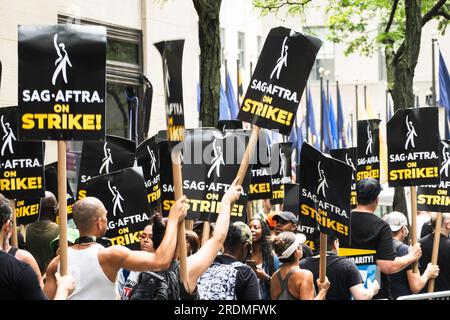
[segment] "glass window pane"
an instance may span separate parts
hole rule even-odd
[[[107,101],[106,124],[106,130],[107,134],[110,134],[128,138],[128,118],[129,120],[128,111],[128,105],[127,100],[126,89],[129,85],[125,84],[108,82],[107,87]],[[139,92],[139,88],[134,86],[135,92]]]
[[[139,48],[138,44],[130,42],[121,41],[110,39],[108,39],[107,44],[107,60],[114,61],[123,62],[138,65],[139,63],[139,57],[138,52]]]

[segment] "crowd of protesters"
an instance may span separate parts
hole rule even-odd
[[[77,229],[68,229],[68,275],[60,277],[59,234],[59,226],[55,222],[58,204],[54,195],[48,191],[42,201],[39,221],[28,226],[24,248],[18,249],[10,245],[12,230],[12,207],[9,200],[0,195],[0,299],[27,299],[114,300],[170,299],[183,300],[348,300],[391,299],[426,291],[427,282],[434,278],[436,291],[450,290],[450,214],[443,213],[437,265],[431,264],[436,214],[420,213],[420,240],[413,247],[407,244],[409,232],[407,218],[403,213],[395,211],[380,219],[375,213],[382,188],[376,179],[364,179],[357,183],[357,206],[351,213],[350,247],[374,251],[374,263],[380,273],[380,281],[364,279],[352,259],[339,255],[340,242],[337,237],[328,234],[326,246],[326,278],[322,283],[319,278],[320,246],[317,241],[314,250],[305,244],[306,236],[298,232],[300,223],[295,213],[268,209],[254,214],[247,224],[240,222],[231,223],[231,206],[241,195],[242,187],[236,185],[237,178],[223,197],[220,212],[207,240],[201,242],[204,223],[195,223],[193,230],[186,230],[187,259],[186,263],[187,275],[185,281],[181,280],[177,251],[177,230],[179,223],[184,220],[188,209],[187,199],[183,197],[174,203],[167,219],[156,213],[140,234],[140,251],[133,251],[121,245],[108,246],[103,242],[108,222],[106,209],[100,199],[89,197],[79,200],[73,206],[73,218]],[[414,272],[414,263],[418,264],[419,272]]]

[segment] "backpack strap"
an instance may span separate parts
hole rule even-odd
[[[19,249],[15,247],[10,247],[10,251],[9,249],[8,254],[9,254],[15,257],[16,254]]]

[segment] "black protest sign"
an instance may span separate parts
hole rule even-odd
[[[298,216],[300,208],[299,205],[299,199],[300,193],[299,184],[293,183],[288,183],[284,184],[284,191],[285,195],[283,201],[283,211],[289,211],[293,213],[297,216]]]
[[[58,179],[57,168],[58,162],[54,162],[45,166],[45,180],[46,190],[52,192],[55,196],[59,202],[58,195]],[[72,207],[75,202],[75,199],[69,182],[67,179],[66,183],[67,189],[66,197],[67,203],[67,216],[69,220],[71,217],[72,211]],[[57,220],[60,218],[57,216]]]
[[[184,40],[172,40],[170,41],[163,41],[154,44],[162,56],[164,86],[165,90],[166,106],[167,130],[167,135],[168,141],[183,141],[185,128],[184,121],[183,91],[182,84],[182,63]]]
[[[118,136],[106,135],[105,142],[84,142],[82,150],[79,173],[77,197],[79,198],[84,191],[84,184],[91,178],[103,174],[108,174],[112,172],[121,170],[130,167],[134,166],[136,147],[135,142]]]
[[[15,200],[15,212],[17,221],[17,225],[25,225],[36,222],[39,218],[40,202],[40,198],[32,199]]]
[[[331,235],[333,234],[342,239],[348,239],[350,236],[350,197],[352,168],[345,163],[322,153],[307,143],[303,143],[300,158],[301,169],[300,186],[300,220],[304,226],[314,227],[318,227],[321,232]]]
[[[222,131],[229,130],[243,129],[243,126],[242,121],[238,120],[219,120],[217,125],[216,128]]]
[[[272,183],[272,193],[271,204],[282,204],[284,196],[284,184],[291,182],[291,169],[292,163],[291,159],[292,151],[292,142],[283,142],[279,143],[274,143],[271,148],[271,161]]]
[[[0,122],[2,139],[0,145],[0,192],[6,197],[10,199],[39,198],[43,196],[45,191],[44,170],[44,146],[43,142],[19,142],[17,136],[17,107],[0,108]]]
[[[107,230],[105,236],[111,239],[112,245],[123,245],[133,250],[140,250],[140,241],[139,236],[142,231],[149,222],[151,215],[146,193],[145,185],[141,168],[128,168],[123,170],[118,171],[105,175],[98,176],[87,181],[86,184],[86,197],[95,197],[102,201],[108,213],[107,217],[108,221]]]
[[[419,186],[417,190],[417,204],[418,210],[437,212],[450,212],[450,197],[448,193],[450,185],[449,167],[450,163],[450,141],[446,140],[441,140],[440,146],[441,150],[440,155],[441,155],[440,176],[440,180],[439,184],[433,185]]]
[[[256,153],[255,155],[256,159],[252,159],[251,174],[248,197],[249,200],[270,199],[272,198],[272,181],[270,157],[270,150],[267,141],[266,133],[264,130],[260,130],[259,136],[256,147]]]
[[[321,46],[321,40],[283,27],[278,27],[270,30],[260,55],[237,118],[243,121],[249,122],[265,128],[279,130],[281,134],[289,135],[294,122],[299,102],[317,54]]]
[[[247,133],[230,130],[223,133],[216,129],[201,129],[191,129],[186,131],[186,137],[183,149],[183,164],[182,168],[183,180],[183,191],[189,200],[190,207],[188,213],[188,219],[215,222],[221,209],[221,201],[223,196],[234,180],[238,172],[249,137]],[[246,212],[247,196],[246,192],[250,177],[250,173],[248,169],[244,178],[243,187],[244,191],[236,202],[231,210],[231,221],[246,221]]]
[[[439,158],[440,148],[438,108],[428,108],[402,109],[397,111],[387,124],[388,169],[388,181],[390,187],[428,185],[439,183],[439,168],[440,162]]]
[[[168,140],[163,140],[158,142],[159,147],[160,167],[160,175],[161,197],[161,213],[163,217],[167,217],[173,204],[175,201],[173,177],[172,168],[172,162],[171,149]]]
[[[357,121],[357,140],[358,144],[357,151],[357,171],[356,180],[358,181],[367,178],[374,178],[378,180],[380,179],[380,157],[379,124],[381,120],[377,119],[371,119],[369,120],[361,120]]]
[[[106,27],[66,24],[47,26],[19,26],[18,30],[19,80],[19,129],[18,133],[21,140],[104,140],[105,133],[106,71]]]
[[[160,172],[160,163],[159,146],[155,135],[152,137],[146,140],[138,146],[136,153],[137,165],[142,167],[147,191],[147,198],[149,203],[152,208],[155,208],[159,206],[159,201],[161,197]]]
[[[351,166],[353,170],[352,173],[351,196],[350,199],[350,205],[355,208],[357,204],[356,183],[356,177],[357,149],[355,146],[354,148],[338,149],[334,149],[330,150],[330,154],[332,157],[344,162]]]

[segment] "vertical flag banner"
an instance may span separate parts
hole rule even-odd
[[[231,120],[230,109],[228,103],[227,97],[223,86],[224,85],[220,84],[220,94],[219,113],[219,120]]]
[[[446,66],[445,61],[440,50],[439,51],[439,100],[438,102],[439,106],[444,107],[446,116],[445,117],[445,131],[446,139],[450,138],[449,126],[450,112],[450,75]]]
[[[234,180],[239,169],[248,140],[249,136],[241,131],[228,130],[221,132],[216,129],[199,128],[187,130],[183,150],[183,164],[182,168],[183,182],[183,192],[189,200],[189,207],[187,219],[215,222],[221,209],[221,201],[223,196]],[[235,202],[231,212],[231,221],[246,221],[246,210],[248,187],[250,176],[250,170],[248,170],[244,178],[243,187],[244,191],[241,197]]]
[[[328,151],[333,148],[333,140],[332,138],[331,127],[329,109],[328,103],[325,94],[326,93],[322,90],[321,94],[322,104],[321,102],[323,110],[322,109],[321,114],[324,116],[321,120],[322,131],[323,137],[321,137],[321,141],[323,141],[323,145],[324,149],[322,151],[326,152],[326,153],[330,152]]]
[[[379,134],[379,124],[381,120],[377,119],[373,119],[369,120],[358,120],[357,123],[357,173],[357,181],[367,178],[374,178],[378,180],[380,179],[380,164],[379,155],[380,151]]]
[[[270,200],[271,204],[282,204],[284,196],[284,184],[292,182],[291,180],[292,152],[292,142],[281,142],[279,143],[274,143],[271,148],[271,161],[272,185],[272,197]]]
[[[336,119],[334,111],[334,106],[332,100],[331,94],[329,94],[329,102],[328,106],[329,110],[330,128],[331,135],[332,139],[332,148],[338,148],[339,146],[338,129],[336,121]]]
[[[77,198],[84,197],[81,195],[84,191],[84,184],[91,178],[103,174],[107,174],[130,167],[134,166],[136,147],[135,142],[131,140],[116,136],[106,135],[105,142],[83,142],[79,173]]]
[[[2,139],[0,143],[0,192],[6,197],[10,199],[39,198],[44,196],[45,189],[44,172],[44,146],[43,142],[22,142],[18,140],[17,135],[17,107],[0,108],[0,122]]]
[[[67,24],[48,26],[18,26],[18,78],[19,124],[18,135],[21,140],[104,140],[105,134],[106,70],[106,27]]]
[[[160,204],[161,194],[160,163],[159,146],[157,142],[157,137],[156,135],[146,140],[137,147],[136,153],[137,165],[142,167],[145,184],[147,191],[147,199],[149,203],[151,208],[157,208]]]
[[[229,74],[227,70],[226,77],[226,96],[230,113],[230,118],[231,120],[235,120],[239,111],[239,107],[237,103],[236,97],[233,89],[233,85]]]
[[[238,115],[238,119],[254,124],[260,127],[279,130],[281,134],[289,135],[295,119],[299,102],[321,43],[319,39],[281,27],[271,29],[268,35],[253,74],[241,108]]]
[[[308,125],[308,129],[310,132],[312,141],[311,142],[315,147],[319,149],[320,147],[320,142],[318,138],[318,134],[316,130],[316,126],[315,119],[313,103],[310,89],[308,87],[307,96],[307,109]]]
[[[330,235],[335,235],[341,239],[349,239],[350,235],[350,202],[351,178],[353,170],[350,166],[343,162],[332,158],[328,155],[322,153],[307,143],[303,144],[300,164],[301,166],[300,175],[300,220],[302,225],[317,229],[321,232]]]
[[[167,126],[167,133],[168,141],[183,141],[184,137],[184,110],[183,99],[182,76],[182,63],[184,40],[172,40],[170,41],[163,41],[154,44],[161,54],[163,67],[163,74],[166,104]]]
[[[440,180],[439,174],[440,164],[439,156],[440,152],[439,124],[438,115],[438,108],[432,107],[425,108],[403,109],[398,110],[387,124],[388,148],[388,175],[389,187],[405,186],[428,185],[439,184]]]
[[[340,91],[338,83],[337,84],[337,111],[338,117],[337,124],[339,148],[346,148],[347,146],[347,142],[344,125],[344,116],[342,103]]]
[[[436,212],[450,212],[450,196],[448,192],[450,185],[449,164],[450,166],[450,141],[446,140],[441,140],[440,148],[441,161],[439,173],[440,173],[440,180],[439,184],[433,185],[419,186],[417,192],[417,198],[418,210]]]
[[[352,180],[351,187],[350,204],[352,208],[356,207],[357,203],[356,184],[356,176],[357,172],[356,168],[357,158],[357,149],[355,146],[354,148],[340,149],[332,149],[329,154],[334,158],[348,164],[352,169]]]
[[[248,198],[249,200],[270,199],[272,198],[272,177],[270,163],[270,150],[267,141],[267,134],[264,130],[260,130],[259,137],[257,142],[256,151],[256,158],[255,162],[251,165],[251,177],[250,181]]]
[[[93,178],[87,181],[86,186],[86,197],[94,196],[99,199],[104,205],[108,213],[108,224],[105,236],[110,238],[112,245],[122,245],[127,247],[132,250],[140,250],[140,240],[139,236],[143,229],[149,222],[151,214],[147,198],[144,180],[141,168],[128,168],[126,169]]]

